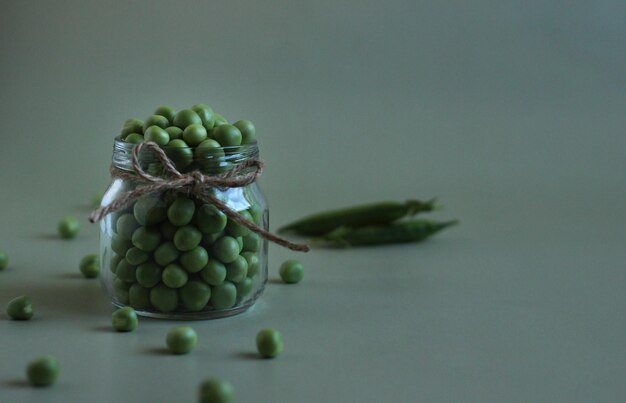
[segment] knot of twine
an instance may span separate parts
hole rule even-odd
[[[281,246],[297,251],[309,252],[309,247],[304,244],[296,244],[265,230],[247,219],[229,207],[207,189],[215,187],[243,187],[256,181],[263,171],[263,163],[257,159],[248,160],[217,176],[207,176],[196,170],[189,173],[183,174],[176,169],[173,162],[155,142],[144,142],[134,146],[132,153],[133,174],[112,166],[111,173],[113,177],[136,181],[140,180],[146,184],[124,193],[107,205],[98,208],[89,215],[89,222],[94,223],[111,213],[124,208],[134,202],[143,195],[171,190],[185,190],[200,200],[212,204],[234,222],[245,227],[264,238]],[[139,155],[144,150],[149,150],[155,153],[164,169],[171,176],[165,178],[153,176],[144,171],[139,162]],[[249,171],[240,175],[243,170]]]

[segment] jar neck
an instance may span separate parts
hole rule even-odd
[[[251,160],[259,158],[259,150],[256,141],[251,143],[239,146],[212,148],[193,148],[161,147],[172,161],[179,172],[184,173],[195,171],[199,171],[206,175],[218,174]],[[113,150],[112,165],[117,168],[130,172],[134,171],[133,166],[133,149],[137,144],[128,143],[119,139],[115,139]],[[139,155],[139,165],[146,171],[158,177],[162,174],[162,165],[154,152],[146,151]]]

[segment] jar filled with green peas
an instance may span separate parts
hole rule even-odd
[[[92,221],[101,221],[101,284],[115,307],[131,306],[139,315],[169,319],[206,319],[233,315],[249,309],[260,296],[267,280],[267,241],[259,234],[269,229],[267,202],[256,180],[262,166],[253,123],[242,120],[231,124],[205,104],[176,112],[168,107],[160,107],[144,121],[130,119],[125,123],[121,134],[115,138],[111,168],[112,182],[102,200],[101,207],[92,214]]]

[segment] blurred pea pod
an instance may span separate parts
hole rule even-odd
[[[410,220],[382,225],[374,225],[357,228],[345,227],[341,227],[327,234],[314,239],[312,243],[322,246],[346,247],[353,246],[363,246],[378,245],[394,243],[417,242],[421,241],[450,226],[458,224],[458,220],[439,222],[427,220]]]
[[[372,225],[382,225],[393,222],[404,217],[410,217],[420,212],[425,212],[440,208],[435,203],[435,198],[427,201],[413,200],[409,200],[403,203],[399,202],[381,202],[331,210],[311,215],[280,228],[278,231],[283,233],[288,232],[299,235],[318,236],[326,234],[336,229],[343,227],[360,227]]]

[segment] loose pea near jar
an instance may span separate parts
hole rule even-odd
[[[229,316],[244,312],[252,306],[262,293],[267,281],[267,241],[249,229],[233,221],[214,205],[202,199],[188,187],[145,194],[122,208],[107,215],[100,221],[101,283],[115,307],[132,306],[138,315],[169,319],[205,319]],[[256,141],[240,146],[191,149],[163,146],[163,150],[178,171],[183,174],[196,171],[208,176],[218,175],[258,158],[259,152]],[[203,187],[203,192],[209,192],[228,207],[264,230],[268,230],[269,224],[267,203],[257,181],[241,187]],[[113,175],[112,182],[102,199],[102,206],[108,205],[126,193],[147,184],[139,176]],[[133,148],[138,145],[115,139],[112,162],[113,169],[133,175]],[[137,162],[146,173],[157,178],[164,178],[169,175],[162,162],[152,153],[146,151],[139,154]]]

